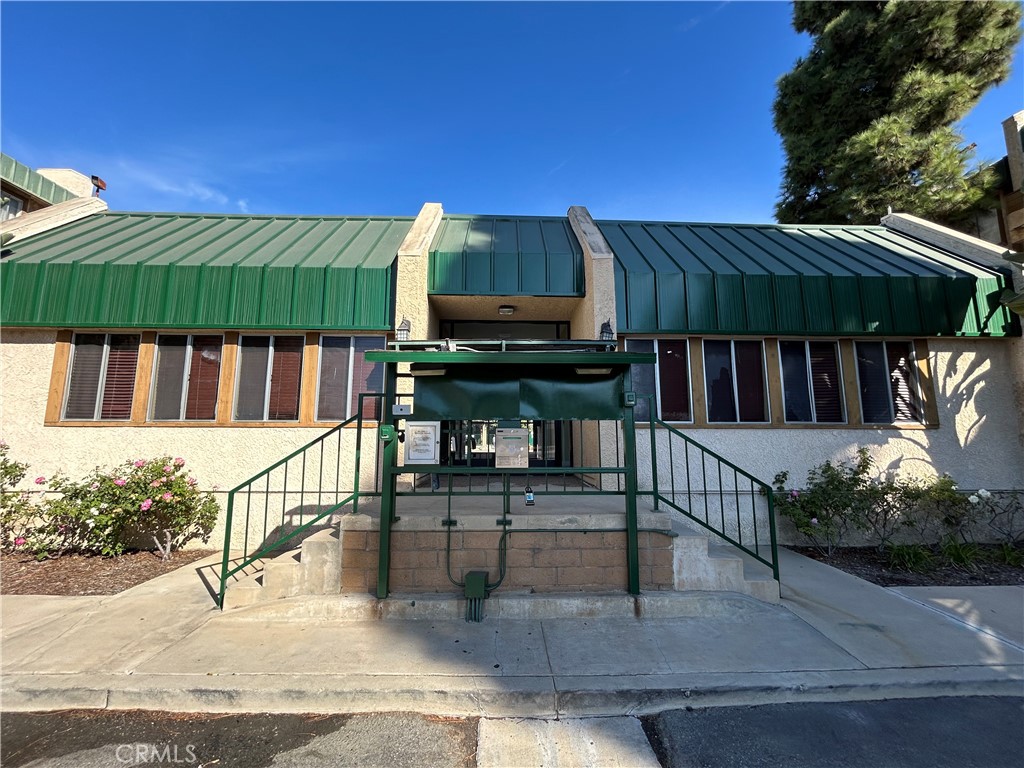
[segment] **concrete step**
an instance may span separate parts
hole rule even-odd
[[[773,603],[780,602],[779,584],[774,578],[771,569],[740,550],[730,545],[714,543],[709,535],[690,525],[682,516],[676,515],[673,520],[672,530],[676,535],[674,542],[674,569],[677,590],[731,591],[749,595],[757,599]]]
[[[309,536],[301,542],[298,549],[289,550],[272,558],[259,561],[260,566],[244,578],[229,586],[225,595],[225,609],[241,608],[257,603],[302,595],[327,595],[340,593],[341,579],[341,557],[340,542],[337,526],[332,526]]]
[[[564,618],[716,618],[742,616],[756,617],[774,609],[751,596],[733,592],[653,592],[635,596],[621,593],[607,594],[542,594],[497,591],[484,601],[484,619],[538,620]],[[286,600],[264,601],[232,613],[232,620],[277,621],[293,620],[352,621],[385,620],[410,621],[464,621],[466,600],[457,594],[392,594],[387,600],[379,600],[370,594],[345,594],[334,596],[298,596]]]

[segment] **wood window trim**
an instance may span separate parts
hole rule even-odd
[[[138,358],[138,367],[136,372],[135,385],[130,423],[134,425],[145,422],[148,414],[153,378],[156,348],[156,332],[148,331],[142,333]]]
[[[137,352],[131,411],[128,419],[64,420],[63,415],[65,399],[70,383],[70,370],[76,330],[61,329],[57,331],[47,402],[44,411],[44,426],[87,426],[94,427],[117,426],[137,426],[145,423],[144,414],[145,403],[148,395],[140,396],[140,385],[143,379],[148,379],[144,370],[145,358],[144,348],[147,335],[155,339],[155,332],[90,329],[78,333],[105,335],[105,346],[112,334],[139,335],[139,347]],[[143,405],[143,417],[141,421],[137,420],[140,398]]]
[[[918,385],[922,402],[924,421],[925,426],[937,428],[940,424],[938,409],[931,363],[931,356],[926,339],[916,339],[912,342],[917,365]]]
[[[157,331],[140,331],[141,335],[131,416],[129,420],[61,420],[61,411],[67,388],[74,334],[72,329],[59,329],[56,334],[44,426],[72,427],[217,428],[223,427],[288,429],[303,428],[325,429],[338,425],[335,420],[321,421],[316,418],[321,335],[378,336],[383,334],[358,334],[339,332],[305,332],[298,421],[231,421],[240,334],[236,331],[210,330],[188,330],[190,334],[219,334],[223,336],[221,369],[215,421],[147,421],[156,352]],[[686,336],[667,338],[687,341],[688,347],[690,404],[693,420],[689,422],[667,422],[693,429],[774,429],[913,431],[940,427],[928,339],[911,339],[924,418],[923,423],[865,424],[862,419],[854,339],[847,338],[838,340],[847,422],[843,424],[785,423],[784,418],[778,337],[761,338],[767,377],[770,422],[708,423],[706,415],[706,395],[704,387],[703,340],[723,337]],[[629,338],[657,340],[654,336],[638,336]],[[649,428],[647,422],[636,424],[639,429]],[[377,424],[368,420],[363,427]]]
[[[62,409],[66,393],[75,331],[71,329],[58,329],[56,336],[47,400],[44,412],[44,426],[63,427],[121,427],[202,429],[227,427],[288,429],[303,428],[327,429],[339,425],[336,420],[316,420],[317,381],[320,335],[344,335],[354,338],[362,336],[387,337],[384,333],[307,332],[303,334],[283,332],[269,335],[303,335],[304,340],[300,390],[299,419],[295,421],[232,421],[232,414],[241,332],[218,329],[197,329],[153,331],[88,329],[88,333],[137,333],[140,337],[140,342],[130,419],[124,420],[62,420]],[[160,421],[148,420],[157,351],[156,341],[159,333],[186,335],[219,335],[223,337],[220,379],[218,389],[215,421],[188,420]],[[377,421],[365,420],[364,428],[376,427]],[[347,428],[358,429],[354,423]]]
[[[764,338],[765,364],[767,368],[767,380],[770,417],[770,426],[788,428],[793,425],[785,421],[784,392],[781,371],[781,357],[778,338]]]
[[[61,408],[67,383],[73,335],[72,330],[61,330],[57,332],[47,403],[44,418],[44,425],[56,425],[61,423]]]

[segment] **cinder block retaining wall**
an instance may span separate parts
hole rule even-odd
[[[511,533],[508,538],[506,578],[502,590],[545,592],[596,592],[621,591],[627,588],[626,533],[586,533],[578,531],[560,531],[549,533]],[[405,593],[435,593],[462,592],[447,576],[446,533],[422,530],[396,531],[392,533],[391,591]],[[374,592],[377,584],[378,534],[377,530],[345,530],[342,526],[342,592]],[[487,570],[491,583],[498,579],[500,530],[490,531],[452,531],[451,536],[451,577],[460,582],[469,570]],[[639,532],[641,590],[673,590],[673,539],[661,533]]]

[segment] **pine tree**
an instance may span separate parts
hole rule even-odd
[[[793,25],[813,37],[812,51],[780,79],[774,109],[775,127],[781,135],[787,158],[776,216],[783,223],[877,223],[888,207],[954,226],[985,202],[994,184],[992,172],[969,168],[973,153],[954,126],[975,104],[986,89],[1008,77],[1013,50],[1021,38],[1021,5],[1016,2],[921,2],[901,0],[886,2],[814,2],[794,2]]]

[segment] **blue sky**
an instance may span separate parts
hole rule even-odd
[[[33,167],[71,167],[107,180],[106,200],[114,210],[414,215],[424,201],[441,202],[447,212],[562,216],[570,205],[585,204],[595,217],[744,222],[771,221],[784,158],[770,116],[776,81],[810,45],[790,28],[791,5],[777,2],[492,4],[306,3],[32,3],[7,1],[0,6],[2,85],[0,131],[3,151]],[[967,141],[977,143],[979,158],[994,160],[1005,154],[1000,122],[1024,105],[1024,62],[1018,49],[1011,79],[988,93],[961,126]]]

